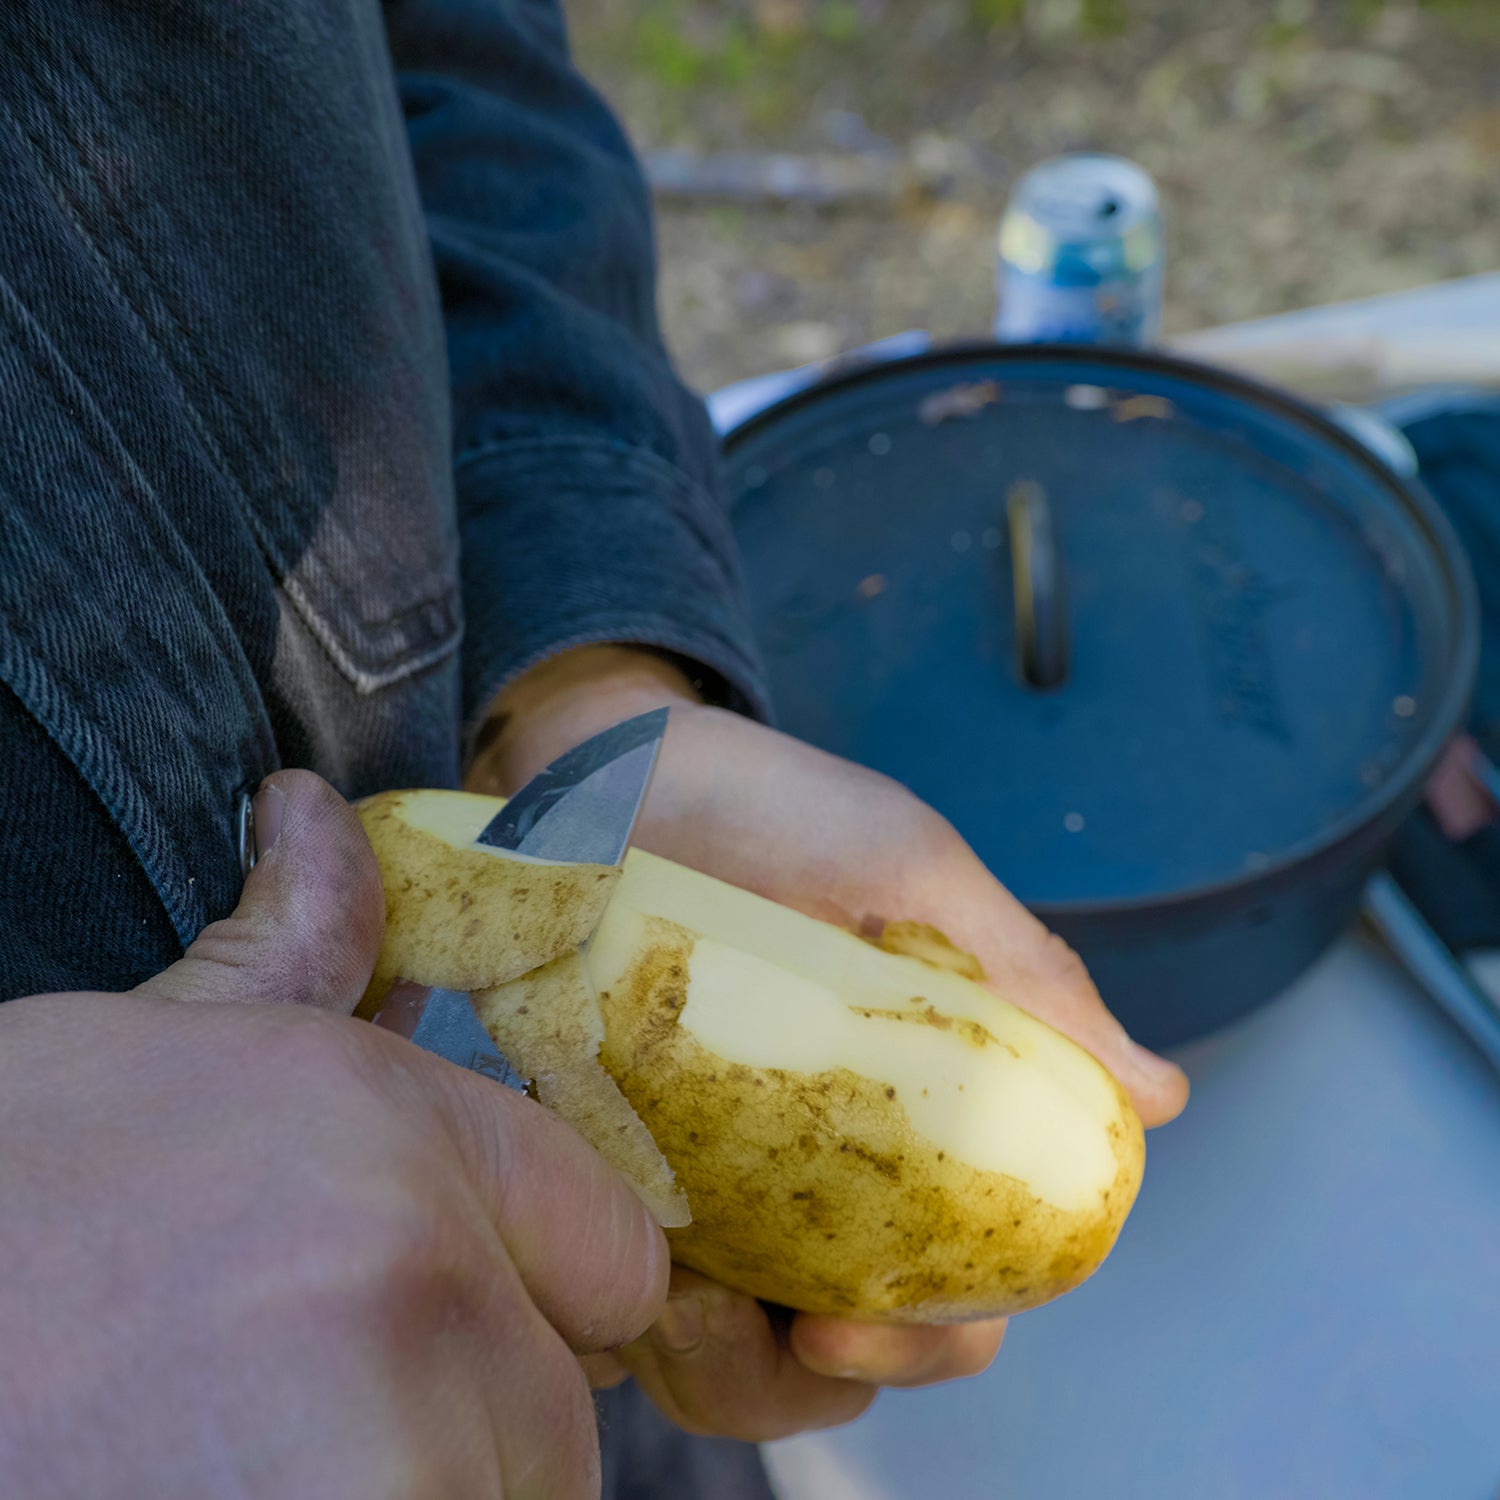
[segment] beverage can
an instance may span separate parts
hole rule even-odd
[[[1139,165],[1118,156],[1080,152],[1052,159],[1031,170],[1018,184],[1001,223],[996,271],[999,306],[994,332],[1000,341],[1086,343],[1143,347],[1154,343],[1160,335],[1163,297],[1163,246],[1158,194],[1152,179]]]

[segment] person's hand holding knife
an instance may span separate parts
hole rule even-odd
[[[669,1274],[665,1239],[633,1194],[572,1131],[520,1095],[426,1054],[385,1029],[348,1019],[369,980],[384,926],[379,870],[355,813],[318,777],[294,770],[273,776],[256,801],[260,855],[233,916],[207,927],[182,960],[129,994],[66,994],[14,1000],[0,1010],[0,1494],[18,1500],[201,1500],[218,1497],[492,1500],[597,1500],[600,1478],[594,1409],[577,1357],[631,1340],[658,1314]]]

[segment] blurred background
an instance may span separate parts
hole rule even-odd
[[[681,368],[699,389],[817,359],[909,327],[952,336],[986,333],[992,314],[995,228],[1012,184],[1029,165],[1065,149],[1103,149],[1136,158],[1159,182],[1168,227],[1166,334],[1500,268],[1500,0],[1253,0],[1210,6],[1199,0],[568,0],[578,61],[625,119],[654,181],[660,217],[663,319]]]
[[[1406,584],[1437,574],[1394,553],[1373,494],[1358,484],[1332,509],[1330,483],[1247,426],[1233,443],[1183,425],[1094,416],[1101,385],[1073,384],[1059,424],[1036,393],[1010,403],[989,383],[892,366],[846,406],[836,395],[756,428],[730,459],[745,572],[784,728],[892,774],[932,799],[1025,899],[1056,877],[1092,901],[1119,869],[1113,900],[1171,891],[1140,930],[1162,937],[1196,860],[1227,809],[1230,859],[1260,870],[1270,821],[1301,807],[1326,831],[1333,804],[1302,798],[1334,771],[1371,788],[1418,700],[1392,679]],[[705,392],[909,330],[984,336],[993,321],[996,229],[1013,186],[1038,161],[1079,148],[1132,157],[1156,179],[1166,222],[1166,336],[1500,270],[1500,0],[567,0],[580,63],[617,106],[643,154],[659,200],[664,323],[681,368]],[[1500,1279],[1473,1271],[1500,1235],[1500,1096],[1481,1058],[1500,1059],[1500,1014],[1454,958],[1500,967],[1500,831],[1460,850],[1424,815],[1408,824],[1398,875],[1370,886],[1370,928],[1404,951],[1341,940],[1287,992],[1227,1026],[1205,1017],[1263,964],[1284,963],[1337,887],[1330,863],[1235,915],[1131,992],[1110,962],[1154,951],[1105,928],[1087,954],[1108,998],[1149,1041],[1180,1039],[1194,1094],[1184,1121],[1152,1136],[1145,1189],[1106,1271],[1056,1305],[1012,1323],[1003,1358],[981,1379],[884,1398],[854,1427],[775,1444],[770,1456],[785,1500],[1119,1496],[1160,1500],[1499,1495]],[[1352,401],[1464,377],[1500,383],[1500,276],[1461,290],[1221,337],[1209,352],[1289,361],[1297,391]],[[1485,591],[1485,669],[1473,725],[1500,762],[1500,675],[1493,660],[1500,586],[1500,405],[1430,416],[1407,451],[1461,529]],[[1066,568],[1074,672],[1059,691],[1010,669],[1025,635],[1018,549],[1037,535],[1011,519],[1020,476],[1054,496],[1060,542],[1025,553],[1038,578]],[[1296,730],[1242,734],[1241,706],[1274,700],[1308,684]],[[1436,714],[1468,658],[1438,649],[1423,668],[1422,711]],[[1370,682],[1369,707],[1331,709],[1333,687]],[[1192,1031],[1165,1032],[1174,982]],[[1339,598],[1384,600],[1341,626]],[[1116,866],[1104,854],[1108,829],[1124,830]]]

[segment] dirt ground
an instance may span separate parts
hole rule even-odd
[[[993,315],[993,232],[1013,181],[1031,164],[1063,149],[1107,149],[1136,158],[1158,179],[1168,219],[1168,333],[1500,267],[1500,0],[1226,0],[636,0],[567,0],[579,62],[623,115],[656,181],[662,248],[661,300],[669,338],[687,377],[704,389],[920,326],[944,335],[984,333]]]

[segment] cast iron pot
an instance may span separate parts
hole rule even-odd
[[[1220,1027],[1281,991],[1352,923],[1365,884],[1463,716],[1477,666],[1478,616],[1472,581],[1453,533],[1429,497],[1320,412],[1284,394],[1205,366],[1128,350],[980,344],[955,347],[842,374],[760,413],[726,438],[735,514],[755,620],[782,728],[902,780],[952,820],[997,876],[1082,955],[1108,1003],[1143,1043],[1167,1047]]]

